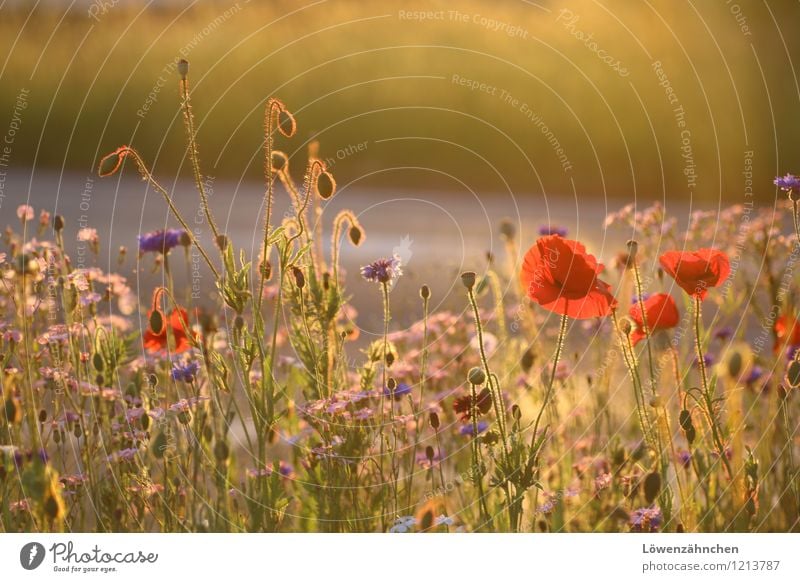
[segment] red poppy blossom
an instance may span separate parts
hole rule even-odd
[[[468,395],[455,399],[453,404],[453,408],[456,413],[461,415],[461,420],[468,420],[471,416],[471,410],[472,396]],[[488,388],[484,388],[478,393],[475,404],[478,414],[487,414],[490,410],[492,406],[491,393]]]
[[[792,323],[792,318],[788,315],[784,314],[777,318],[774,325],[774,329],[777,340],[774,349],[775,353],[779,352],[784,345],[795,346],[800,345],[800,320],[795,319]]]
[[[709,287],[718,287],[730,276],[730,264],[727,255],[721,251],[709,248],[705,248],[694,251],[670,251],[663,254],[659,260],[660,264],[669,275],[674,278],[677,284],[690,295],[703,301]]]
[[[521,282],[529,298],[548,310],[561,315],[567,315],[576,319],[586,319],[608,315],[617,303],[610,291],[610,286],[598,278],[604,267],[596,261],[595,257],[587,253],[585,247],[577,241],[565,239],[558,235],[551,235],[540,238],[526,253],[521,272]]]
[[[650,296],[646,301],[641,301],[630,307],[629,316],[637,324],[631,335],[631,340],[634,345],[646,337],[643,318],[643,309],[647,322],[647,326],[651,334],[655,331],[669,329],[678,325],[680,318],[676,303],[671,295],[666,293],[660,293]]]
[[[175,340],[175,345],[173,349],[173,353],[181,353],[191,348],[191,341],[185,330],[189,327],[189,318],[186,310],[182,308],[177,308],[171,312],[169,319],[162,325],[162,329],[157,333],[150,329],[149,323],[144,335],[144,346],[147,351],[152,352],[164,351],[168,349],[168,338],[167,327],[171,327],[171,334]],[[153,311],[148,312],[148,322],[152,320]]]

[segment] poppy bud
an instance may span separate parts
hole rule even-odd
[[[629,259],[635,259],[638,251],[638,242],[632,239],[626,242],[626,246],[628,250],[629,255]]]
[[[229,448],[226,442],[220,440],[215,443],[214,450],[214,455],[217,460],[221,462],[225,462],[228,458],[229,454]]]
[[[271,279],[272,269],[271,262],[268,260],[262,263],[261,268],[261,273],[265,281]]]
[[[430,425],[434,430],[438,430],[440,426],[440,420],[438,414],[435,412],[431,412],[429,416]]]
[[[164,330],[164,317],[161,311],[157,309],[153,309],[149,317],[149,325],[152,332],[157,335],[161,334]]]
[[[499,227],[499,232],[505,239],[509,240],[513,240],[516,234],[516,230],[514,224],[510,219],[506,218],[501,221]]]
[[[432,462],[434,458],[435,454],[433,447],[429,445],[430,446],[426,446],[425,453],[426,457],[429,462]]]
[[[160,431],[153,440],[151,446],[151,451],[153,455],[156,459],[161,459],[163,458],[168,446],[168,441],[167,436],[164,431]]]
[[[223,234],[219,234],[216,238],[216,243],[219,249],[223,251],[226,250],[229,241],[227,236]]]
[[[528,373],[532,367],[535,361],[535,356],[533,348],[529,348],[529,349],[525,351],[521,359],[521,366],[524,372]]]
[[[5,417],[8,423],[11,424],[21,422],[22,418],[22,408],[17,398],[10,397],[5,400]]]
[[[272,168],[273,172],[278,172],[288,170],[288,166],[289,162],[287,155],[283,152],[276,150],[272,150]]]
[[[93,354],[92,362],[94,367],[97,372],[102,372],[104,368],[104,361],[102,356],[98,351]]]
[[[390,377],[387,381],[387,387],[390,391],[394,392],[396,388],[396,381],[394,378]]]
[[[294,277],[296,285],[299,289],[303,289],[305,286],[305,277],[303,273],[300,269],[296,267],[292,267],[292,273]]]
[[[521,421],[521,412],[520,408],[517,404],[513,404],[511,409],[512,417],[517,422]]]
[[[53,223],[54,231],[59,232],[63,230],[65,226],[65,220],[63,216],[61,215],[56,215],[54,218]]]
[[[631,321],[626,318],[621,319],[619,324],[620,330],[627,338],[631,332],[632,328]]]
[[[659,493],[661,488],[661,478],[660,474],[656,472],[652,472],[645,477],[644,486],[645,497],[648,504],[652,504]]]
[[[189,70],[189,62],[185,59],[180,59],[177,63],[177,70],[181,78],[185,80],[187,78]]]
[[[393,364],[395,360],[395,358],[394,354],[390,351],[386,353],[385,362],[387,367],[391,367]]]
[[[282,107],[278,114],[278,129],[285,137],[290,138],[296,133],[296,122],[294,116],[286,109]]]
[[[486,380],[486,375],[483,369],[479,367],[474,367],[469,370],[468,375],[468,381],[472,384],[476,386],[483,385]]]
[[[789,385],[793,388],[800,387],[800,364],[797,360],[793,360],[793,361],[789,363],[786,373],[786,380]]]
[[[38,419],[40,423],[44,423],[47,419],[47,411],[43,409],[41,409],[38,415]]]
[[[351,226],[349,230],[349,237],[352,244],[357,247],[361,244],[363,237],[363,232],[359,227],[355,226]]]
[[[328,171],[323,171],[318,175],[316,184],[317,192],[321,198],[326,200],[331,198],[335,193],[336,187],[336,183],[332,175]]]
[[[188,232],[186,231],[182,231],[179,238],[179,243],[181,246],[188,247],[191,245],[191,238]]]
[[[431,294],[430,289],[428,285],[423,285],[420,289],[420,295],[423,300],[427,300],[430,298]]]
[[[463,284],[467,289],[471,291],[475,285],[476,279],[476,273],[472,271],[466,271],[461,274],[461,279]]]

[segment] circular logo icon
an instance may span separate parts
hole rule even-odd
[[[20,552],[20,562],[23,568],[27,570],[33,570],[39,567],[42,563],[45,557],[45,549],[43,545],[37,542],[30,542],[23,546]]]

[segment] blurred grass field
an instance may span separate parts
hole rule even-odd
[[[797,77],[792,65],[800,50],[793,26],[800,16],[798,3],[670,2],[459,2],[457,12],[446,2],[238,2],[183,3],[93,2],[69,9],[54,1],[31,9],[26,2],[0,8],[1,68],[0,119],[11,119],[20,89],[31,91],[10,153],[13,166],[91,172],[101,154],[124,142],[137,146],[160,174],[182,173],[183,136],[178,113],[177,77],[172,65],[180,56],[190,59],[202,157],[206,174],[260,181],[263,103],[270,94],[284,99],[306,132],[289,144],[301,170],[306,139],[319,138],[339,180],[372,187],[527,193],[603,196],[627,201],[690,197],[727,203],[746,202],[746,152],[752,151],[752,184],[767,184],[776,173],[790,171],[800,144]],[[775,191],[757,186],[753,192],[763,200],[772,200]],[[675,105],[683,107],[685,127],[678,127]],[[678,102],[669,103],[665,85],[670,85]],[[659,60],[667,84],[652,65]]]

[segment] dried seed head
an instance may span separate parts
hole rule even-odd
[[[430,298],[431,294],[430,289],[428,285],[423,285],[420,289],[420,295],[423,300],[427,300]]]
[[[189,62],[185,59],[180,59],[177,63],[177,69],[178,73],[183,81],[187,78],[189,70]]]
[[[472,271],[466,271],[461,274],[461,279],[463,284],[467,289],[471,291],[474,287],[476,280],[476,273]]]
[[[486,380],[486,375],[483,369],[479,367],[474,367],[469,370],[468,375],[468,381],[475,386],[479,386],[484,384]]]

